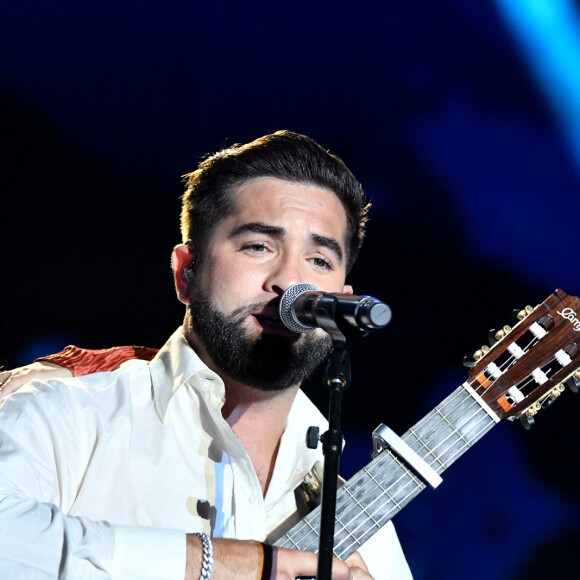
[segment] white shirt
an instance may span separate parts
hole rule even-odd
[[[185,533],[202,531],[217,537],[262,540],[296,510],[293,490],[321,458],[321,451],[305,448],[305,429],[314,424],[325,430],[326,420],[300,390],[289,414],[269,488],[263,498],[260,484],[244,447],[220,413],[225,397],[223,381],[202,363],[178,329],[152,361],[130,360],[117,370],[66,380],[33,383],[0,402],[0,577],[13,579],[100,578],[151,580],[183,580],[185,568]],[[360,549],[377,580],[412,578],[391,523]]]

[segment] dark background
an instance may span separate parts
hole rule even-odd
[[[564,1],[390,0],[386,2],[257,2],[239,3],[68,1],[0,3],[1,227],[0,356],[7,367],[20,365],[71,343],[93,348],[122,344],[162,345],[181,320],[184,308],[174,297],[169,262],[171,247],[179,241],[178,219],[181,175],[194,169],[203,154],[283,128],[306,133],[343,158],[364,185],[373,202],[368,238],[349,280],[357,292],[373,294],[387,302],[395,313],[391,326],[354,347],[354,385],[345,396],[345,419],[348,442],[342,470],[348,475],[365,463],[371,448],[370,432],[382,421],[402,433],[467,378],[460,361],[486,341],[487,330],[510,322],[511,309],[539,303],[558,286],[571,294],[580,294],[580,274],[577,269],[580,160],[580,35],[578,3]],[[576,439],[580,400],[567,391],[528,434],[517,424],[501,424],[445,474],[442,487],[424,493],[394,520],[416,579],[576,578],[579,563],[578,478]],[[307,390],[324,411],[327,395],[315,380]]]

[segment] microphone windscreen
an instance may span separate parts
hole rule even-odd
[[[294,311],[294,306],[296,298],[305,292],[316,291],[320,290],[317,286],[307,283],[299,283],[289,287],[283,294],[280,301],[279,310],[281,321],[287,328],[294,332],[299,333],[312,332],[316,328],[303,325],[297,318]]]

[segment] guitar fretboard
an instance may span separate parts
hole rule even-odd
[[[422,480],[390,451],[386,449],[338,490],[337,499],[334,550],[336,556],[343,560],[355,551],[426,487]],[[466,389],[460,387],[401,437],[409,446],[438,473],[442,472],[490,430],[496,423]],[[276,542],[277,546],[317,552],[319,543],[320,507],[309,514]]]

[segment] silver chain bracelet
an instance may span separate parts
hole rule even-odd
[[[211,539],[207,534],[203,533],[193,533],[192,535],[199,537],[202,543],[203,550],[202,557],[202,565],[201,569],[200,580],[210,580],[214,560],[213,557],[213,545]]]

